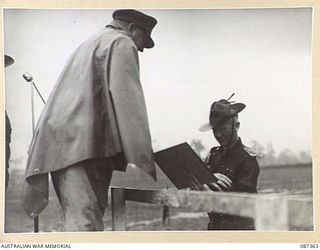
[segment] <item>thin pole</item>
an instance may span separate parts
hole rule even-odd
[[[34,90],[33,88],[34,84],[35,83],[31,82],[31,100],[32,116],[32,126],[33,136],[35,132],[35,125],[34,108]],[[34,219],[34,232],[37,233],[39,232],[39,218],[37,215]]]
[[[40,92],[34,82],[32,82],[32,84],[35,88],[38,94],[42,100],[45,105],[46,103]]]
[[[34,92],[33,85],[31,82],[31,105],[32,111],[31,109],[32,113],[32,131],[34,135],[35,132],[35,125],[34,110]]]
[[[34,219],[34,232],[37,233],[39,232],[39,216],[36,216]]]

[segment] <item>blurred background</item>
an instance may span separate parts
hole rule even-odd
[[[239,116],[241,124],[239,134],[244,144],[253,148],[258,154],[261,171],[258,187],[261,193],[274,192],[289,195],[293,194],[312,195],[312,187],[311,125],[312,119],[312,8],[287,8],[278,9],[146,9],[142,11],[155,17],[159,21],[152,35],[156,45],[153,49],[140,53],[141,79],[146,100],[154,151],[160,150],[187,141],[203,160],[211,148],[218,145],[211,132],[198,132],[199,126],[208,121],[210,104],[214,101],[227,98],[234,93],[232,100],[245,103],[247,107]],[[5,69],[5,107],[12,123],[12,134],[10,168],[10,181],[6,196],[5,232],[25,232],[32,231],[32,221],[25,215],[20,206],[20,198],[28,147],[32,138],[30,90],[30,84],[25,81],[22,76],[25,72],[31,73],[38,88],[46,101],[60,73],[69,57],[82,42],[109,23],[114,9],[92,9],[88,10],[64,9],[4,9],[4,53],[15,58],[15,64]],[[163,230],[161,219],[162,208],[129,203],[129,230]],[[169,179],[158,169],[158,183],[154,182],[138,170],[130,168],[126,174],[115,173],[111,185],[147,188],[173,188]],[[171,227],[164,230],[201,230],[206,228],[206,214],[191,214],[180,210],[171,212],[175,220],[171,219]],[[40,231],[60,231],[59,206],[55,194],[51,189],[51,202],[40,218]],[[35,95],[35,116],[37,120],[44,106],[40,98]],[[111,228],[109,210],[106,213],[106,229]]]

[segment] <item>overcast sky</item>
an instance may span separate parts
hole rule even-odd
[[[287,148],[295,152],[311,150],[312,93],[311,78],[311,46],[312,12],[311,8],[298,8],[294,9],[248,9],[220,10],[208,9],[142,10],[158,19],[158,23],[152,35],[156,45],[153,49],[139,53],[140,59],[141,79],[145,95],[154,149],[159,150],[191,139],[201,139],[207,149],[218,144],[210,132],[199,132],[198,127],[208,121],[209,107],[213,101],[227,98],[234,92],[233,100],[245,103],[248,107],[240,113],[241,126],[239,133],[244,143],[249,145],[253,139],[264,145],[271,143],[277,153]],[[10,117],[13,129],[12,136],[12,159],[23,157],[22,167],[24,167],[28,148],[32,136],[31,117],[30,87],[21,76],[25,72],[30,72],[43,96],[47,99],[64,65],[71,54],[83,41],[100,30],[111,21],[112,10],[58,10],[4,9],[4,53],[15,58],[15,64],[5,69],[6,95],[6,109]],[[43,108],[40,98],[35,97],[35,115],[37,119]]]

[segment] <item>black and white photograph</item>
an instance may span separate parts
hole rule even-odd
[[[312,150],[312,95],[313,7],[308,7],[256,8],[97,8],[86,9],[48,8],[3,8],[3,30],[5,150],[5,168],[3,172],[4,216],[2,225],[4,234],[28,233],[128,231],[151,232],[163,231],[220,232],[313,232],[315,228],[314,217],[314,178]]]

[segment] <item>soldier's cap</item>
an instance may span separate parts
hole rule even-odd
[[[130,9],[122,9],[114,11],[113,15],[113,19],[118,20],[129,22],[135,24],[146,32],[148,38],[145,44],[145,48],[150,48],[154,47],[154,42],[151,37],[151,33],[153,29],[157,23],[157,20],[154,18],[136,10]]]
[[[218,100],[220,101],[215,102],[211,105],[209,117],[209,123],[207,123],[203,125],[199,128],[199,131],[203,132],[208,131],[214,128],[219,125],[220,125],[229,120],[229,119],[237,114],[243,110],[246,106],[245,104],[241,103],[235,103],[227,101],[230,99],[230,97],[228,100],[224,99]]]
[[[7,55],[5,55],[5,67],[7,67],[13,64],[14,63],[14,59],[11,57]]]

